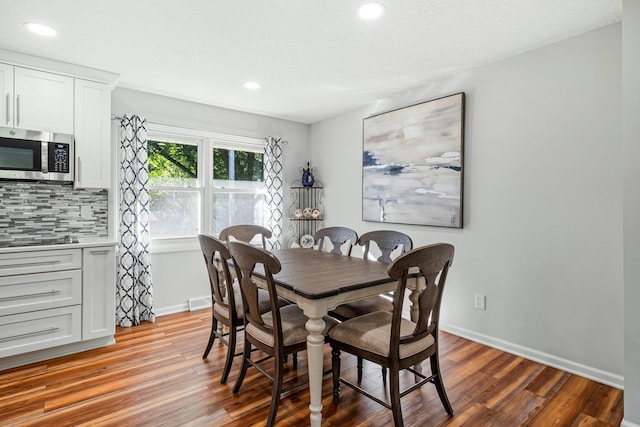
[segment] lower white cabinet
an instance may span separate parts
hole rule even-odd
[[[115,325],[116,244],[94,245],[82,247],[44,250],[21,249],[14,252],[0,252],[0,358],[76,343],[80,343],[107,337],[113,339]]]
[[[38,311],[0,317],[0,357],[4,357],[76,342],[81,339],[81,308],[78,304],[73,306]]]
[[[83,312],[82,331],[82,339],[85,340],[115,334],[115,286],[116,280],[115,247],[95,247],[83,249],[83,259],[82,280],[83,284],[82,307]]]
[[[16,276],[0,277],[0,316],[74,305],[82,304],[82,275],[81,269],[73,270],[54,272],[31,274]]]

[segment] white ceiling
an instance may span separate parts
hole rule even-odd
[[[379,0],[386,6],[386,15],[375,21],[362,21],[356,15],[356,8],[363,0],[0,0],[0,48],[110,71],[121,75],[118,86],[244,111],[308,123],[312,123],[472,67],[492,62],[620,21],[622,14],[622,0]],[[28,21],[47,24],[59,31],[56,37],[47,39],[28,33],[22,25]],[[259,91],[248,91],[241,86],[249,79],[263,84]]]

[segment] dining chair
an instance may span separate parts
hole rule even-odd
[[[403,426],[401,407],[401,397],[427,383],[433,383],[447,413],[453,416],[453,409],[447,397],[439,365],[438,338],[440,309],[446,278],[454,256],[454,246],[444,243],[439,243],[418,248],[400,256],[388,266],[389,277],[397,281],[397,286],[394,296],[394,309],[392,313],[384,311],[371,313],[342,322],[329,331],[330,343],[332,349],[333,399],[335,404],[339,403],[341,382],[342,383],[392,410],[395,427]],[[377,398],[362,388],[340,377],[340,357],[342,351],[364,358],[389,369],[390,403]],[[402,307],[410,268],[423,278],[426,285],[420,290],[417,302],[419,306],[419,318],[414,322],[402,317]],[[400,392],[400,370],[408,370],[421,380]],[[413,369],[414,365],[419,364],[426,359],[430,359],[431,375],[427,376]]]
[[[296,388],[303,384],[295,384],[283,390],[285,355],[295,353],[306,349],[307,332],[305,326],[307,319],[300,308],[293,304],[281,307],[277,304],[278,296],[273,276],[281,270],[281,264],[277,257],[268,251],[240,241],[228,242],[229,251],[232,256],[237,275],[240,279],[241,293],[245,308],[245,321],[243,361],[240,372],[233,389],[233,393],[238,393],[250,364],[255,367],[272,381],[273,385],[270,408],[266,426],[272,426],[275,421],[281,393]],[[270,309],[266,312],[261,312],[257,295],[259,289],[253,272],[257,266],[264,274],[263,285],[267,290],[271,302]],[[272,357],[274,361],[274,372],[272,376],[259,365]],[[258,360],[251,360],[252,345],[268,355]],[[338,322],[328,316],[325,316],[325,335]]]
[[[391,255],[398,248],[400,255],[409,251],[413,248],[412,239],[407,235],[401,232],[392,230],[378,230],[363,234],[358,240],[358,245],[364,246],[363,259],[374,259],[379,262],[388,263],[392,262]],[[332,311],[332,315],[341,320],[345,320],[376,311],[393,311],[393,305],[390,298],[383,296],[374,296],[363,300],[342,304]],[[371,249],[373,249],[372,242],[376,245],[380,253],[376,258]]]
[[[210,336],[202,358],[207,359],[216,337],[227,346],[227,354],[221,378],[221,384],[226,383],[234,357],[243,353],[236,353],[237,331],[244,328],[244,311],[239,283],[233,277],[230,270],[229,263],[231,256],[225,243],[221,240],[213,236],[200,234],[198,238],[208,272],[212,302],[212,322]],[[264,312],[268,310],[270,305],[269,297],[266,291],[262,290],[259,293],[259,309]],[[285,300],[281,299],[277,302],[281,305],[288,304]],[[224,332],[223,328],[219,328],[219,323],[227,328],[229,332]]]
[[[220,232],[219,237],[222,241],[228,242],[235,239],[236,240],[242,241],[250,243],[256,238],[260,239],[263,250],[266,249],[266,241],[272,237],[272,231],[262,226],[253,224],[238,224],[236,225],[232,225],[225,228]]]
[[[350,255],[353,246],[357,243],[358,237],[357,232],[347,227],[335,226],[333,227],[326,227],[316,231],[314,238],[318,245],[318,250],[344,255]],[[328,239],[332,245],[331,250],[327,247],[325,239]],[[344,254],[341,247],[349,242],[345,249],[345,253]]]
[[[378,230],[365,233],[358,240],[358,245],[364,247],[363,254],[363,259],[371,259],[388,264],[392,261],[391,254],[397,250],[403,254],[413,249],[413,243],[411,238],[404,233],[393,230]],[[332,316],[342,321],[350,319],[373,312],[380,311],[392,312],[394,308],[391,295],[377,295],[365,299],[340,305],[330,312]],[[358,381],[361,381],[363,373],[363,360],[358,356],[357,365]],[[386,381],[387,370],[383,366],[382,371],[383,381]],[[374,255],[374,247],[372,243],[378,248],[379,256]]]

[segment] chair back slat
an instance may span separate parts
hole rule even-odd
[[[277,342],[282,341],[282,334],[278,299],[273,276],[281,271],[281,265],[279,260],[267,250],[253,246],[245,242],[239,241],[230,241],[228,245],[240,283],[241,291],[245,309],[245,323],[250,323],[264,331],[273,334]],[[260,309],[258,295],[258,287],[252,274],[258,265],[263,269],[270,302],[270,310],[273,320],[273,325],[266,325],[261,316],[268,312]]]
[[[399,257],[389,265],[388,272],[391,278],[398,280],[398,285],[394,298],[394,308],[391,339],[392,347],[420,339],[427,335],[435,333],[438,327],[441,301],[449,268],[453,260],[454,248],[451,244],[437,243],[415,249]],[[419,315],[416,327],[411,335],[400,337],[400,326],[402,314],[402,303],[409,277],[417,273],[418,279],[424,280],[424,286],[420,291],[417,299]]]
[[[208,273],[213,303],[231,310],[230,317],[236,315],[235,310],[235,302],[232,287],[233,280],[229,266],[229,262],[231,256],[225,243],[221,240],[213,236],[201,234],[198,237]],[[225,302],[225,295],[228,297]]]
[[[351,254],[352,247],[357,243],[358,237],[357,233],[353,230],[347,227],[335,226],[337,227],[327,227],[319,230],[314,234],[314,239],[318,244],[318,250],[323,251],[327,251],[325,248],[325,238],[329,239],[333,247],[329,252],[338,254],[347,255],[347,256]],[[348,241],[349,243],[345,253],[342,253],[342,246],[346,244]]]
[[[227,243],[232,240],[242,241],[249,243],[257,236],[260,237],[262,248],[266,250],[266,241],[272,238],[272,231],[262,226],[251,224],[240,224],[227,227],[220,232],[219,238]]]
[[[380,250],[381,254],[376,260],[387,264],[392,262],[391,253],[393,252],[400,246],[402,247],[400,254],[406,253],[413,249],[413,243],[411,238],[407,235],[401,232],[393,230],[378,230],[376,231],[368,232],[359,237],[358,244],[365,247],[363,257],[368,260],[371,250],[371,243],[374,242]]]

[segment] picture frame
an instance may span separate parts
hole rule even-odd
[[[363,118],[362,209],[362,221],[423,225],[454,228],[463,228],[464,138],[465,92],[450,95]]]

